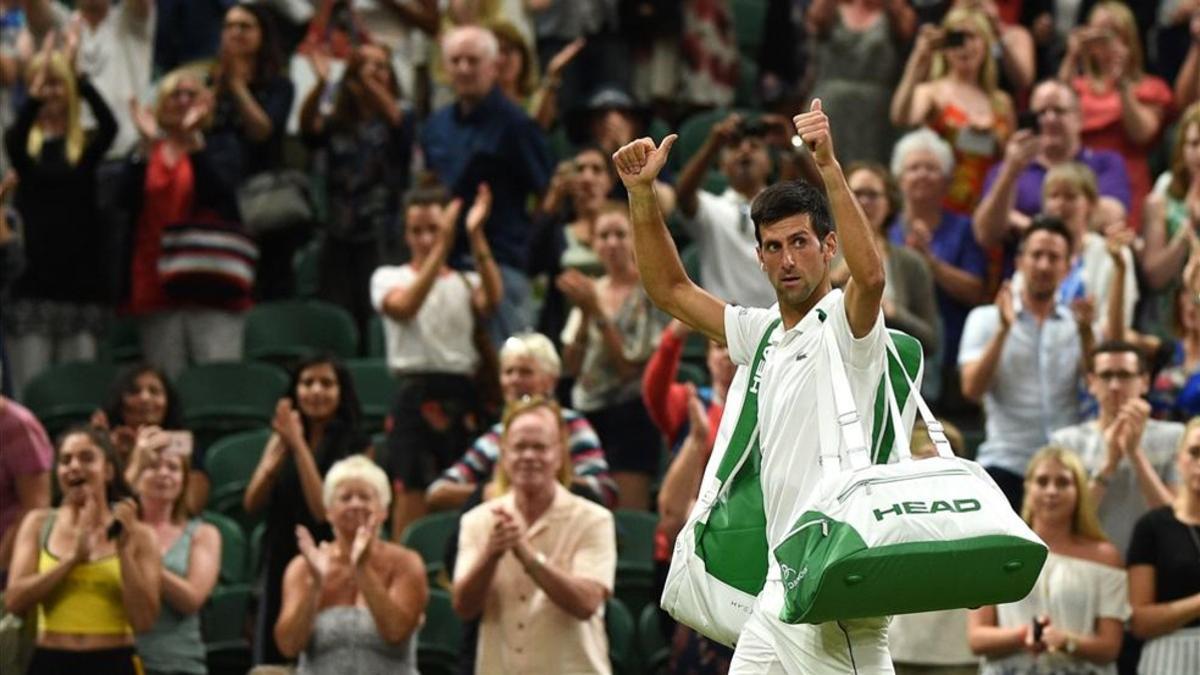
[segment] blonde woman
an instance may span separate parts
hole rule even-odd
[[[998,65],[993,55],[997,37],[987,16],[981,11],[959,8],[947,14],[940,27],[929,25],[922,28],[891,103],[891,121],[898,126],[929,126],[954,147],[954,165],[944,203],[948,210],[968,215],[981,197],[987,170],[1002,157],[1005,143],[1014,126],[1013,101],[998,86]]]
[[[1088,488],[1087,472],[1078,456],[1060,446],[1046,446],[1035,455],[1027,468],[1022,516],[1049,548],[1050,552],[1040,576],[1029,596],[1017,602],[972,610],[968,620],[968,640],[972,651],[984,658],[981,675],[1012,675],[1051,672],[1063,675],[1116,675],[1115,660],[1120,650],[1123,624],[1130,614],[1125,575],[1121,567],[1121,555],[1102,532]]]
[[[1147,641],[1141,655],[1138,675],[1189,675],[1200,671],[1200,572],[1200,488],[1200,417],[1193,417],[1187,424],[1177,452],[1177,483],[1174,503],[1146,514],[1137,522],[1129,549],[1129,588],[1132,611],[1131,629],[1136,636]]]
[[[1081,138],[1084,146],[1096,149],[1108,149],[1120,153],[1125,161],[1132,191],[1130,222],[1135,229],[1140,230],[1144,200],[1152,187],[1147,156],[1158,139],[1173,98],[1169,85],[1161,79],[1144,73],[1143,49],[1134,17],[1126,4],[1110,0],[1096,4],[1089,14],[1087,24],[1075,30],[1069,38],[1067,53],[1060,67],[1058,79],[1071,85],[1078,96],[1082,121]]]
[[[68,54],[52,51],[47,46],[28,64],[28,96],[16,120],[3,137],[13,167],[20,177],[13,201],[25,224],[23,242],[26,259],[25,271],[12,286],[11,301],[5,300],[5,336],[17,394],[39,371],[56,362],[95,359],[110,296],[106,263],[110,238],[96,212],[96,171],[117,134],[117,122],[99,93],[86,79],[76,77]],[[87,139],[80,124],[81,106],[86,103],[96,121],[96,131]]]
[[[387,516],[391,493],[386,473],[365,456],[356,454],[332,465],[323,483],[322,498],[333,532],[333,540],[316,543],[308,529],[297,524],[295,534],[300,552],[288,566],[282,582],[283,605],[273,629],[276,643],[285,657],[300,657],[297,671],[300,675],[338,673],[394,673],[408,675],[417,673],[415,635],[427,605],[428,591],[423,563],[416,553],[399,545],[379,540],[379,528]]]

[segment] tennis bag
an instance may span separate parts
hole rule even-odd
[[[725,410],[696,501],[677,539],[660,604],[672,617],[709,638],[731,647],[736,641],[766,580],[768,553],[765,515],[759,479],[760,459],[758,440],[758,382],[771,335],[780,321],[771,322],[761,339],[750,367],[738,367],[727,394]],[[920,380],[922,361],[920,343],[900,331],[889,331],[890,339],[901,347],[889,351],[889,368],[907,368],[913,375],[895,380],[899,388],[891,398],[909,403],[908,388],[914,378]],[[882,408],[885,397],[878,395],[873,433],[879,461],[886,461],[895,434],[891,427],[892,421]]]
[[[1002,492],[978,464],[954,456],[943,432],[911,379],[906,383],[935,445],[937,457],[913,461],[906,434],[897,434],[895,446],[899,462],[872,465],[840,355],[833,340],[824,340],[832,367],[833,398],[850,468],[843,470],[835,431],[828,425],[821,426],[822,476],[815,499],[772,553],[781,569],[785,596],[779,619],[791,623],[810,623],[1016,602],[1030,593],[1046,558],[1047,547],[1012,509]],[[908,377],[906,369],[885,368],[887,407],[895,428],[902,428],[902,416],[889,381],[895,376]],[[895,346],[889,342],[889,352],[895,357]]]

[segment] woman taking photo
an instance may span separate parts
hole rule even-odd
[[[390,492],[387,475],[366,456],[353,456],[337,462],[326,475],[322,497],[334,539],[317,544],[304,525],[296,525],[295,536],[300,552],[288,565],[283,581],[283,605],[273,632],[282,653],[289,658],[299,657],[299,675],[355,672],[417,674],[415,633],[423,617],[428,595],[424,565],[419,555],[399,545],[379,540],[379,528],[388,515]]]
[[[1138,668],[1139,675],[1190,675],[1200,671],[1200,533],[1200,417],[1195,417],[1187,424],[1178,448],[1176,495],[1174,504],[1147,513],[1136,523],[1129,549],[1129,587],[1132,610],[1131,628],[1134,635],[1146,641]]]
[[[158,619],[150,630],[137,636],[137,649],[147,673],[151,675],[189,674],[203,675],[207,672],[205,648],[200,628],[200,612],[216,584],[221,562],[221,539],[216,527],[188,515],[185,490],[191,470],[189,456],[174,451],[168,433],[151,427],[140,438],[127,474],[140,506],[140,519],[153,533],[162,563],[161,579],[162,597]]]
[[[940,28],[928,25],[922,29],[891,102],[891,121],[899,127],[929,126],[954,147],[954,161],[944,202],[947,209],[959,214],[969,215],[982,195],[985,177],[990,167],[1002,157],[1007,139],[1013,130],[1015,119],[1012,99],[998,86],[998,67],[993,55],[997,37],[986,15],[972,9],[955,9],[945,16]]]
[[[572,392],[572,407],[586,415],[598,434],[618,487],[618,508],[648,509],[650,482],[658,467],[662,436],[647,412],[641,396],[641,378],[646,363],[653,354],[668,317],[655,307],[643,289],[634,256],[632,230],[627,210],[613,207],[596,218],[593,245],[606,273],[596,281],[571,268],[556,279],[557,287],[574,305],[562,334],[564,371],[577,377]]]
[[[274,431],[245,492],[243,506],[248,515],[266,511],[263,547],[263,585],[257,625],[256,663],[282,663],[286,658],[275,646],[273,628],[281,603],[281,583],[287,566],[297,554],[295,528],[302,525],[323,539],[329,532],[322,493],[322,480],[334,463],[350,455],[369,451],[369,440],[360,430],[361,408],[350,376],[343,364],[331,357],[314,357],[301,363],[295,370],[288,396],[278,401],[272,425]]]
[[[1108,541],[1101,529],[1089,492],[1087,474],[1078,455],[1055,445],[1041,449],[1030,462],[1026,474],[1023,518],[1049,548],[1049,554],[1036,584],[1027,597],[1015,603],[973,609],[968,620],[968,638],[972,651],[984,658],[981,675],[1017,675],[1049,672],[1065,675],[1116,675],[1115,661],[1121,647],[1123,624],[1130,614],[1125,575],[1121,568],[1121,555]]]
[[[65,432],[58,446],[55,469],[62,498],[59,508],[38,510],[27,514],[18,532],[5,595],[6,611],[17,615],[38,608],[38,637],[28,672],[32,674],[65,675],[84,672],[97,675],[139,675],[142,669],[134,648],[134,632],[145,632],[153,626],[160,611],[161,565],[158,544],[151,530],[137,520],[135,502],[124,498],[128,492],[107,434],[101,430],[79,427]]]

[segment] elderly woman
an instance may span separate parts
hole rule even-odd
[[[616,543],[613,517],[609,511],[567,491],[572,475],[567,451],[565,427],[557,404],[543,397],[518,401],[505,414],[499,482],[504,494],[467,512],[462,519],[453,588],[453,608],[463,619],[481,619],[475,662],[499,672],[611,673],[603,608],[612,591],[616,568]]]
[[[1115,661],[1121,647],[1123,623],[1130,615],[1125,574],[1121,568],[1121,555],[1103,533],[1089,492],[1087,472],[1078,456],[1062,447],[1048,446],[1035,455],[1027,468],[1022,516],[1049,548],[1049,555],[1032,592],[1019,602],[976,609],[969,615],[968,638],[971,649],[984,658],[981,675],[1014,675],[1050,672],[1066,675],[1116,675]]]
[[[523,333],[507,338],[500,350],[500,384],[506,405],[511,405],[526,397],[538,396],[553,397],[558,384],[562,363],[550,339],[539,333]],[[503,424],[497,423],[480,436],[457,462],[445,471],[427,490],[426,499],[430,511],[473,506],[473,496],[480,484],[492,484],[500,454],[500,439],[503,432]],[[568,444],[574,475],[571,487],[575,493],[609,507],[615,506],[617,492],[616,485],[609,473],[607,460],[595,431],[584,415],[571,409],[563,409],[562,413],[568,432]],[[485,491],[484,496],[492,496],[493,489]]]
[[[1143,675],[1182,675],[1200,672],[1200,574],[1196,574],[1196,561],[1200,556],[1200,416],[1189,422],[1180,441],[1177,456],[1178,483],[1174,503],[1145,514],[1136,524],[1128,552],[1130,601],[1132,606],[1131,631],[1147,642],[1142,652],[1138,672]]]
[[[894,244],[906,246],[923,257],[933,276],[937,305],[942,324],[943,375],[947,380],[942,391],[958,391],[956,366],[959,344],[967,315],[973,307],[986,301],[987,257],[975,239],[969,218],[944,208],[944,199],[954,165],[953,151],[948,143],[932,130],[923,128],[909,133],[902,137],[893,150],[891,169],[899,184],[901,206],[888,231],[889,240]]]
[[[140,520],[153,531],[162,560],[162,608],[152,630],[137,636],[137,650],[149,675],[187,674],[202,675],[207,673],[205,649],[201,633],[199,613],[216,584],[221,562],[221,537],[214,526],[188,516],[185,487],[191,472],[190,456],[176,451],[169,434],[155,427],[144,427],[126,474],[140,504]]]
[[[984,12],[968,9],[955,9],[948,14],[939,28],[927,25],[920,32],[901,81],[892,98],[890,119],[898,126],[915,126],[927,124],[955,147],[955,159],[944,198],[946,207],[957,213],[968,215],[982,195],[987,170],[1002,157],[1005,143],[1014,126],[1013,101],[998,85],[998,66],[993,56],[998,37]]]
[[[107,432],[82,426],[65,432],[57,450],[56,471],[62,498],[59,508],[34,510],[25,517],[18,531],[4,601],[9,614],[23,614],[37,607],[38,637],[28,673],[78,673],[133,675],[142,671],[134,649],[134,631],[145,632],[154,625],[160,609],[161,564],[158,544],[150,528],[138,521],[133,501],[121,499],[128,494]]]
[[[301,525],[295,527],[300,554],[289,563],[283,581],[283,603],[274,631],[276,644],[287,658],[299,657],[298,674],[351,673],[349,672],[417,674],[415,634],[429,597],[423,562],[415,552],[378,538],[379,528],[386,518],[391,497],[387,475],[367,457],[358,455],[340,461],[329,470],[323,485],[323,501],[335,538],[316,545],[309,530]]]

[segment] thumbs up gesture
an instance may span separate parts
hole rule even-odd
[[[671,147],[678,138],[677,134],[671,134],[664,138],[661,144],[656,146],[652,139],[647,137],[634,140],[618,150],[612,158],[620,178],[627,188],[631,190],[638,187],[647,187],[653,184],[666,162]]]
[[[793,122],[797,133],[811,153],[816,164],[819,169],[835,166],[837,162],[833,149],[832,136],[827,115],[823,112],[820,98],[813,100],[809,111],[793,116]]]

